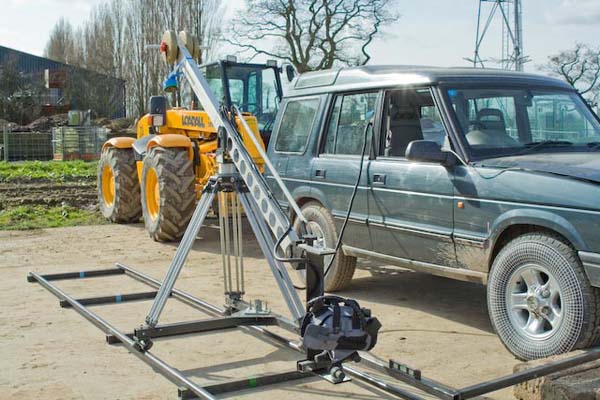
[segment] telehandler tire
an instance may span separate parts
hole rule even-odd
[[[140,189],[133,151],[130,149],[122,149],[111,147],[102,152],[98,165],[97,182],[99,205],[100,210],[103,216],[112,222],[121,223],[135,222],[139,220],[142,214],[142,209],[140,199]]]
[[[160,242],[175,241],[181,238],[190,220],[194,210],[196,197],[195,190],[195,178],[193,164],[188,155],[188,148],[174,148],[152,147],[144,159],[142,171],[142,209],[146,229],[152,239]]]

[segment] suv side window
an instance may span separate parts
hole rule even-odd
[[[447,140],[447,134],[441,119],[440,113],[435,104],[429,89],[411,89],[405,89],[386,92],[384,111],[382,143],[380,155],[390,157],[404,157],[409,143],[416,140],[427,140],[436,142],[441,147],[449,147]]]
[[[371,92],[365,93],[342,95],[336,96],[325,135],[325,139],[322,154],[331,154],[360,155],[362,150],[365,136],[364,131],[367,125],[373,116],[377,106],[378,92]]]
[[[310,98],[308,99],[293,100],[288,102],[279,127],[275,148],[276,152],[283,152],[302,153],[305,149],[308,138],[312,129],[313,123],[315,119],[319,104],[319,98]]]

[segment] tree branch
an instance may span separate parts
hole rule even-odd
[[[247,8],[240,11],[231,23],[226,42],[244,50],[249,50],[287,60],[294,64],[300,72],[316,69],[330,68],[336,65],[366,64],[372,59],[368,49],[375,39],[382,35],[382,28],[398,19],[398,15],[387,11],[392,9],[396,0],[247,0]]]

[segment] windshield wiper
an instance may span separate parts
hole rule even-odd
[[[569,146],[573,145],[573,142],[562,140],[544,140],[544,141],[525,143],[524,145],[526,148],[518,154],[534,152],[535,150],[549,146],[558,146],[556,147],[565,146]]]

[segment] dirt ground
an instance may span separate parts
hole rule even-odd
[[[27,271],[48,273],[110,268],[116,260],[162,280],[176,245],[154,243],[139,224],[93,226],[26,231],[0,231],[0,399],[177,399],[177,391],[175,386],[120,346],[107,346],[103,333],[72,310],[60,308],[55,297],[39,285],[26,282]],[[349,289],[339,294],[358,299],[361,305],[371,308],[383,325],[374,354],[384,358],[393,358],[423,370],[424,375],[454,386],[464,386],[511,372],[517,362],[504,348],[491,329],[486,310],[485,287],[475,284],[455,281],[362,262]],[[151,351],[201,384],[205,384],[294,369],[298,354],[272,345],[240,331],[230,331],[157,340]],[[220,306],[223,299],[217,228],[208,226],[202,230],[176,286]],[[302,399],[352,398],[357,399],[392,398],[357,381],[335,386],[318,378],[306,381],[235,393],[227,398]],[[256,243],[247,232],[245,240],[247,300],[258,298],[268,300],[273,309],[285,315],[279,293]],[[74,298],[148,291],[148,287],[126,276],[56,282]],[[123,330],[129,331],[142,323],[151,303],[141,302],[92,307],[94,311]],[[161,319],[162,323],[205,318],[203,314],[175,300],[170,300]],[[507,389],[488,396],[494,399],[511,399],[512,391]]]
[[[0,182],[0,205],[7,208],[10,207],[24,205],[40,205],[53,206],[65,204],[75,207],[89,209],[93,209],[97,208],[97,202],[96,179],[95,178],[76,178],[60,183],[38,179],[30,180],[21,180],[17,179],[9,182]]]

